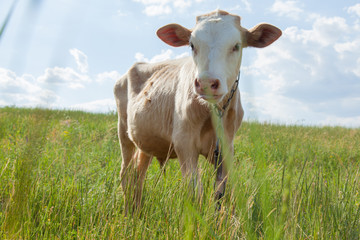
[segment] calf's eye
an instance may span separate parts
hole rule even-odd
[[[195,48],[194,47],[193,43],[190,42],[190,46],[192,51],[194,51]]]

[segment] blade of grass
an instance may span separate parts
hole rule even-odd
[[[3,35],[6,28],[9,22],[15,8],[18,1],[19,0],[14,0],[12,5],[11,6],[7,15],[3,22],[3,23],[0,29],[0,41],[2,37],[2,35]]]

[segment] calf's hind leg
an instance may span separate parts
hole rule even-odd
[[[122,157],[122,161],[120,175],[121,186],[123,190],[125,203],[125,214],[127,214],[132,197],[132,193],[131,189],[132,183],[131,179],[133,179],[134,171],[133,172],[134,166],[134,161],[137,159],[134,159],[135,155],[135,151],[136,147],[128,137],[127,132],[126,126],[119,119],[118,132]]]
[[[122,158],[122,162],[120,174],[121,184],[124,193],[125,205],[125,214],[127,214],[130,208],[134,209],[139,207],[141,203],[141,199],[143,184],[145,178],[146,172],[153,157],[140,150],[136,150],[136,147],[132,141],[128,137],[126,125],[119,121],[118,132],[120,143]]]
[[[143,185],[147,170],[151,162],[152,158],[153,157],[140,150],[138,150],[136,154],[137,156],[136,176],[136,180],[134,198],[135,207],[138,208],[141,206],[141,199],[143,187]]]
[[[139,210],[141,205],[141,200],[144,180],[146,175],[147,170],[152,160],[152,156],[150,156],[138,149],[134,154],[131,160],[131,166],[130,163],[126,172],[126,186],[124,183],[123,187],[125,196],[125,214],[127,214],[130,208],[133,211]]]

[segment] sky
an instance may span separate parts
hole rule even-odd
[[[241,69],[240,88],[242,102],[245,112],[244,120],[256,120],[261,122],[302,125],[360,127],[360,3],[356,0],[317,0],[226,0],[109,0],[105,1],[83,0],[61,0],[53,1],[31,0],[2,0],[0,4],[0,27],[13,5],[12,14],[0,39],[0,106],[41,107],[56,109],[73,109],[94,112],[108,112],[115,111],[113,88],[115,81],[123,75],[135,61],[156,62],[190,55],[189,47],[174,48],[167,45],[157,38],[155,30],[169,23],[177,23],[189,28],[195,26],[195,16],[220,9],[242,16],[241,26],[249,29],[259,23],[265,22],[276,26],[284,32],[281,38],[270,46],[262,49],[248,48],[244,49]]]

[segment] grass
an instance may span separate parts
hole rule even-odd
[[[116,128],[117,114],[92,114],[74,111],[64,111],[37,109],[6,108],[0,108],[0,239],[360,239],[360,129],[289,126],[244,122],[236,137],[234,161],[221,212],[216,212],[212,195],[214,180],[213,168],[204,159],[200,159],[204,189],[203,199],[199,201],[192,198],[181,178],[181,173],[177,161],[173,160],[167,163],[165,176],[155,161],[150,166],[145,182],[142,211],[131,217],[124,216],[124,205],[119,176],[121,160]]]

